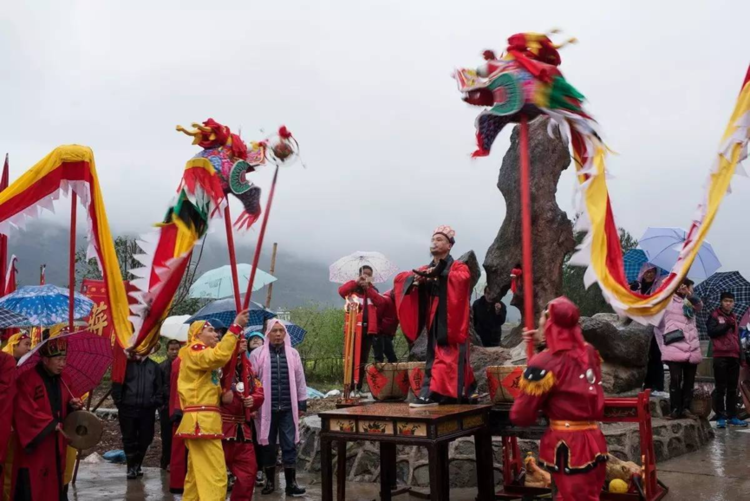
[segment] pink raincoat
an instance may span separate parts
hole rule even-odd
[[[265,334],[265,341],[262,347],[254,350],[250,356],[250,362],[255,373],[268,393],[255,419],[255,426],[258,433],[257,440],[262,445],[269,445],[269,434],[270,430],[272,401],[270,390],[271,382],[271,362],[269,354],[270,339],[269,335],[272,329],[277,323],[283,326],[286,332],[286,327],[277,319],[270,319]],[[292,346],[288,331],[284,338],[285,352],[288,368],[290,391],[292,402],[292,412],[295,425],[295,443],[299,443],[299,415],[298,402],[307,400],[307,387],[303,367],[299,353]]]
[[[685,300],[676,294],[674,294],[659,326],[653,330],[662,355],[662,362],[688,362],[692,364],[699,364],[702,360],[698,330],[696,326],[696,317],[688,318],[683,311],[683,304]],[[686,339],[664,346],[664,334],[681,328]]]

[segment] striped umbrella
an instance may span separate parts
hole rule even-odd
[[[5,328],[19,326],[29,326],[29,319],[24,316],[9,310],[0,307],[0,328]]]
[[[750,283],[737,271],[730,272],[719,272],[715,273],[707,279],[696,286],[695,293],[703,302],[703,308],[697,315],[697,325],[702,338],[708,340],[706,325],[708,318],[712,311],[719,307],[720,301],[720,296],[722,292],[732,292],[735,296],[735,306],[733,312],[740,320],[747,311],[750,305]]]

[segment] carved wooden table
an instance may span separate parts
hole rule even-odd
[[[380,496],[382,501],[390,501],[392,494],[391,490],[396,473],[396,445],[422,446],[428,448],[430,488],[430,499],[435,500],[448,500],[450,485],[448,451],[450,442],[458,438],[473,435],[475,443],[478,501],[494,500],[494,482],[492,444],[489,426],[490,405],[448,405],[424,408],[410,408],[406,403],[377,403],[368,405],[338,409],[321,413],[322,425],[320,435],[322,490],[322,501],[333,501],[333,469],[332,442],[339,444],[339,451],[344,450],[347,441],[374,441],[380,443]],[[344,468],[339,468],[337,479],[338,501],[344,501],[346,476],[341,474]],[[345,454],[343,459],[339,456],[339,466],[345,465]]]

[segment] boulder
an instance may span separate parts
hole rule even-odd
[[[533,273],[535,320],[547,302],[562,294],[562,267],[565,256],[574,250],[576,244],[573,233],[573,227],[565,212],[558,207],[556,198],[557,184],[561,174],[570,164],[569,148],[556,130],[552,138],[547,130],[549,118],[540,117],[529,124],[530,181],[533,254]],[[510,286],[510,272],[521,260],[521,213],[519,169],[520,161],[520,137],[519,126],[512,131],[510,147],[503,159],[499,174],[497,186],[505,200],[506,208],[504,221],[494,241],[486,253],[484,265],[492,299],[500,299],[506,294]],[[522,310],[522,294],[516,294],[510,304]]]
[[[586,341],[595,347],[605,361],[626,367],[640,368],[647,366],[649,348],[653,334],[653,327],[643,325],[633,322],[624,326],[611,323],[599,316],[596,318],[582,317],[580,321],[583,335]]]
[[[605,360],[602,364],[602,385],[605,393],[609,395],[621,394],[636,389],[640,389],[645,378],[646,372],[646,367],[639,367],[625,366]]]
[[[470,362],[477,382],[478,388],[477,390],[480,394],[489,392],[487,384],[486,368],[490,366],[505,365],[510,359],[510,351],[501,347],[496,347],[486,348],[478,346],[471,346]]]

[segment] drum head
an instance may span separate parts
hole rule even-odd
[[[88,449],[98,444],[103,434],[103,427],[100,420],[93,413],[84,410],[81,410],[70,413],[66,418],[63,424],[63,430],[67,436],[71,439],[69,445],[74,448],[81,450]]]

